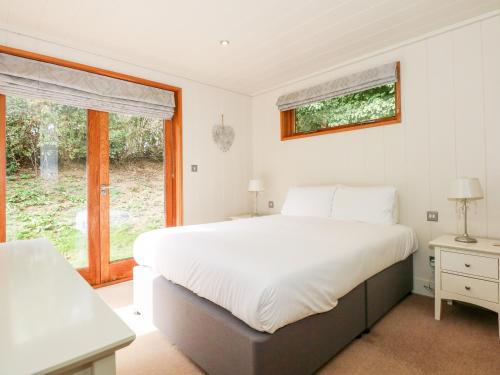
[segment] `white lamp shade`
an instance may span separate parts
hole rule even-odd
[[[253,179],[249,181],[248,187],[248,191],[251,192],[259,192],[264,190],[262,181],[258,179]]]
[[[472,200],[477,199],[483,199],[483,192],[479,180],[476,178],[461,177],[456,179],[450,183],[448,197],[448,199],[452,200],[463,199],[468,199]]]

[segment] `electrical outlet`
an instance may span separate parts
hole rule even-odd
[[[268,207],[270,208],[274,208],[274,201],[268,201]]]
[[[438,221],[438,211],[427,211],[427,221],[431,221],[436,222]]]
[[[194,173],[198,172],[198,165],[193,164],[192,166],[191,164],[191,172],[195,172]]]

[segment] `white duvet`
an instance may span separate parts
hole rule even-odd
[[[138,264],[151,267],[169,280],[184,287],[224,308],[256,330],[272,333],[284,326],[314,314],[328,311],[335,307],[339,299],[365,280],[395,263],[404,259],[417,249],[416,237],[413,230],[401,225],[388,225],[341,221],[330,218],[322,218],[276,215],[209,224],[161,229],[145,233],[139,236],[134,245],[134,258]]]

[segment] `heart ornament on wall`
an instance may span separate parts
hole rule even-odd
[[[235,135],[234,129],[230,126],[224,125],[224,114],[222,116],[221,124],[217,124],[213,126],[212,133],[213,139],[216,144],[222,152],[227,152],[231,147],[234,141]]]

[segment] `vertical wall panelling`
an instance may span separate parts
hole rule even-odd
[[[441,234],[454,232],[458,230],[457,225],[455,204],[445,199],[448,191],[449,182],[456,177],[457,169],[456,163],[455,146],[456,133],[455,128],[455,110],[453,49],[451,33],[447,33],[427,40],[428,102],[429,128],[429,146],[430,158],[429,173],[431,201],[430,208],[439,212],[440,221],[431,225],[433,237]]]
[[[500,128],[500,49],[499,45],[500,35],[500,17],[495,17],[482,22],[481,27],[482,55],[484,122],[484,132],[486,163],[486,181],[485,192],[487,195],[487,224],[488,236],[500,238]]]
[[[428,255],[426,243],[431,239],[430,224],[425,221],[425,210],[429,208],[430,203],[429,186],[429,152],[428,145],[429,133],[427,103],[428,105],[428,94],[426,42],[422,41],[405,47],[403,51],[404,57],[403,62],[405,66],[405,83],[402,87],[402,96],[405,107],[404,135],[405,139],[405,159],[408,166],[405,170],[406,191],[402,194],[413,198],[404,200],[407,211],[406,221],[410,222],[417,233],[421,251],[416,254],[415,273],[425,279],[430,279],[430,270],[426,262]]]
[[[479,178],[483,187],[485,187],[486,177],[485,162],[485,143],[484,132],[482,56],[480,22],[452,31],[453,47],[455,92],[456,108],[456,155],[457,175],[475,177]],[[472,210],[476,214],[471,216],[469,223],[470,232],[483,236],[486,236],[486,202],[487,198],[472,204]]]
[[[368,180],[378,184],[384,184],[385,178],[385,155],[384,151],[385,147],[384,140],[384,133],[383,128],[368,128],[366,132],[366,136],[363,141],[364,165],[365,163],[364,177]]]

